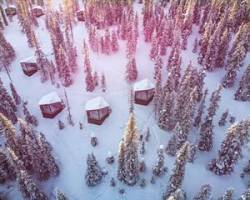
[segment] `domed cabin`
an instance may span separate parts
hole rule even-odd
[[[79,10],[76,12],[77,20],[80,21],[85,21],[85,17],[84,12],[83,10]]]
[[[25,75],[30,76],[31,76],[39,70],[39,68],[36,62],[36,58],[33,56],[31,57],[30,57],[20,61],[21,66],[23,71]]]
[[[63,102],[60,98],[56,92],[52,92],[42,97],[39,102],[40,109],[44,118],[53,118],[63,110],[65,106]]]
[[[5,12],[7,16],[11,17],[16,15],[17,11],[16,12],[16,7],[13,5],[9,5],[6,9],[5,7]]]
[[[134,100],[136,104],[144,105],[148,105],[152,100],[154,95],[155,86],[152,82],[147,79],[145,79],[141,81],[135,83],[133,88],[134,92]]]
[[[85,109],[86,110],[88,123],[90,123],[98,125],[104,124],[103,123],[108,116],[110,115],[111,111],[110,107],[106,100],[102,97],[97,97],[95,98],[90,100],[86,102]]]
[[[35,6],[33,6],[31,10],[32,14],[36,17],[40,17],[40,16],[44,15],[44,11],[42,7],[37,5]]]

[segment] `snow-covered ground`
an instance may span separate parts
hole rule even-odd
[[[118,53],[109,56],[97,54],[90,52],[91,62],[94,69],[100,74],[104,71],[108,87],[105,94],[99,88],[92,93],[86,93],[83,69],[83,40],[88,41],[86,30],[82,22],[78,22],[74,27],[74,39],[77,46],[79,71],[75,75],[72,87],[66,88],[75,126],[68,126],[66,109],[54,119],[44,119],[41,114],[38,103],[42,96],[54,91],[65,101],[63,87],[57,88],[48,82],[41,84],[38,73],[29,78],[23,74],[19,61],[34,55],[34,50],[28,47],[25,35],[21,33],[16,16],[14,19],[4,32],[7,39],[13,46],[16,52],[17,56],[11,67],[11,77],[22,99],[29,101],[28,106],[31,111],[40,120],[37,130],[43,132],[54,149],[54,153],[60,166],[61,174],[56,178],[43,183],[40,187],[50,195],[50,199],[54,199],[52,192],[55,187],[60,188],[72,200],[94,200],[98,199],[105,200],[127,199],[132,200],[160,200],[162,195],[165,190],[175,159],[166,155],[165,163],[169,170],[165,176],[156,180],[156,184],[152,185],[150,181],[153,166],[156,161],[157,149],[161,144],[166,145],[172,134],[159,129],[154,119],[152,102],[148,107],[135,105],[135,113],[139,133],[143,134],[149,126],[151,133],[150,141],[146,145],[145,161],[148,170],[140,176],[146,178],[147,184],[145,188],[140,188],[140,186],[128,187],[120,183],[114,188],[109,186],[110,177],[116,177],[117,165],[108,165],[105,161],[109,150],[117,157],[119,143],[123,135],[125,125],[128,119],[129,97],[130,86],[124,80],[124,72],[127,61],[125,50],[125,42],[119,40],[120,48]],[[198,153],[197,158],[194,163],[187,163],[186,172],[182,188],[185,190],[189,200],[197,192],[202,184],[212,184],[212,195],[214,199],[223,194],[226,188],[231,187],[235,188],[235,193],[238,197],[246,188],[239,176],[243,165],[249,158],[249,152],[245,149],[245,158],[239,161],[233,174],[229,176],[217,176],[206,169],[208,162],[217,155],[218,149],[229,125],[223,127],[215,126],[214,147],[210,153]],[[87,123],[85,111],[85,104],[88,100],[98,96],[103,96],[111,106],[112,112],[102,126],[91,125]],[[221,102],[215,120],[217,122],[222,113],[228,108],[231,114],[240,120],[250,116],[250,103],[235,102],[232,97],[237,87],[223,91]],[[106,168],[109,172],[100,185],[93,188],[87,187],[84,181],[87,154],[92,152],[95,154],[101,166]],[[137,48],[136,59],[139,75],[137,80],[148,79],[153,80],[152,76],[154,67],[153,62],[148,58],[150,45],[144,42],[142,30],[140,30],[140,36]],[[182,51],[182,66],[184,70],[191,60],[195,67],[200,67],[197,63],[197,55],[192,53],[193,42],[198,33],[195,26],[193,33],[189,39],[187,51]],[[49,36],[45,27],[44,16],[39,19],[39,27],[35,30],[42,48],[46,52],[52,51]],[[225,72],[222,70],[208,74],[205,81],[210,93],[218,86]],[[0,191],[9,190],[9,200],[16,200],[22,199],[16,187],[8,189],[0,185]],[[90,138],[93,133],[97,136],[99,143],[97,147],[91,147]],[[67,123],[66,129],[59,131],[57,123],[58,119]],[[3,71],[0,75],[6,87],[8,87],[9,79]],[[192,140],[196,140],[198,136],[198,131],[194,129],[190,135]],[[250,63],[250,57],[248,53],[243,69]],[[121,187],[125,189],[125,194],[121,195],[118,191]],[[167,73],[164,67],[162,78],[166,79]],[[141,13],[141,5],[136,5],[136,10]],[[83,130],[79,130],[79,122],[83,123]],[[167,57],[164,57],[164,66],[167,61]],[[143,19],[140,18],[140,25]]]

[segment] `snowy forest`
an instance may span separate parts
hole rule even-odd
[[[250,200],[250,0],[0,0],[0,200],[194,200]]]

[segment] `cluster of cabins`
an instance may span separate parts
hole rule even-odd
[[[85,109],[88,123],[96,124],[97,125],[101,125],[110,114],[111,110],[110,106],[106,100],[102,97],[97,97],[87,101],[85,105]],[[52,92],[40,98],[39,105],[43,118],[53,118],[57,116],[65,107],[65,105],[63,101],[56,92]],[[144,79],[134,84],[133,90],[134,94],[134,103],[142,105],[148,105],[152,101],[154,94],[155,85],[150,81],[148,79]],[[34,74],[40,69],[36,62],[35,56],[33,56],[20,61],[21,66],[24,74],[28,76],[32,76]],[[32,12],[35,16],[39,17],[44,14],[42,7],[38,6],[32,7]],[[15,6],[10,6],[5,9],[5,11],[8,16],[12,16],[16,15],[16,10]],[[85,16],[83,10],[79,10],[77,13],[77,19],[80,21],[85,21]],[[51,56],[54,54],[47,54],[47,56]]]
[[[99,97],[94,98],[87,101],[85,105],[85,109],[88,123],[99,125],[101,125],[110,114],[111,112],[111,108],[109,104],[103,97],[99,96]],[[53,118],[58,114],[65,108],[65,104],[64,104],[62,99],[60,98],[56,92],[52,92],[40,98],[39,105],[40,109],[44,118]],[[153,83],[147,79],[138,82],[134,84],[133,90],[134,92],[134,102],[137,104],[144,105],[148,105],[152,100],[154,95],[154,91],[155,87]]]
[[[36,17],[40,17],[40,16],[44,15],[44,11],[42,7],[37,5],[33,6],[32,6],[31,10],[32,14]],[[16,15],[17,14],[17,10],[15,6],[13,5],[9,5],[6,9],[5,7],[5,12],[7,16],[11,17]]]

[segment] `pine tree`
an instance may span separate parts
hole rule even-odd
[[[248,65],[248,66],[242,77],[241,82],[240,80],[239,86],[234,96],[235,96],[235,100],[242,101],[250,101],[250,65]]]
[[[174,102],[175,98],[174,97],[174,93],[172,92],[166,92],[165,95],[163,104],[161,109],[159,113],[159,117],[158,122],[159,127],[165,130],[172,131],[175,125],[174,118]]]
[[[12,96],[16,104],[16,105],[20,105],[21,103],[21,98],[17,92],[15,87],[12,82],[11,84],[10,82],[10,85]]]
[[[38,138],[38,143],[40,147],[41,151],[41,156],[42,156],[44,161],[48,168],[50,175],[50,176],[54,177],[59,175],[60,171],[55,159],[53,155],[52,154],[52,148],[48,141],[46,139],[44,135],[45,134],[39,133]]]
[[[1,134],[3,133],[4,136],[6,141],[7,147],[11,148],[17,155],[20,155],[20,148],[19,143],[16,137],[16,130],[14,126],[11,121],[7,118],[1,113],[0,114],[0,124]]]
[[[20,189],[20,190],[22,194],[25,199],[34,200],[48,200],[48,198],[38,187],[32,179],[30,175],[24,170],[21,170],[17,172],[17,181],[19,185]]]
[[[197,193],[193,199],[194,200],[208,200],[210,199],[212,187],[210,185],[206,184],[207,185],[202,185],[199,192]]]
[[[117,36],[115,31],[113,31],[112,34],[112,38],[111,42],[112,52],[115,53],[119,50],[119,48]]]
[[[177,189],[174,193],[173,192],[169,198],[166,199],[169,200],[186,200],[186,194],[181,189]]]
[[[201,126],[200,131],[200,138],[199,142],[198,147],[200,151],[209,151],[212,149],[213,145],[213,117],[214,117],[219,106],[218,103],[220,100],[221,96],[220,92],[221,93],[222,88],[221,86],[213,92],[210,99],[210,104],[207,110],[208,113],[204,121]]]
[[[124,181],[125,177],[125,148],[124,141],[121,141],[119,147],[118,165],[118,169],[117,176],[118,180],[123,181]]]
[[[3,67],[8,67],[15,58],[16,56],[15,51],[11,44],[6,40],[2,32],[0,32],[0,59],[1,57],[0,62],[0,70]]]
[[[136,80],[138,75],[136,64],[136,62],[135,58],[131,58],[130,60],[129,58],[129,62],[126,67],[126,79],[128,82],[132,82]]]
[[[244,144],[248,141],[249,137],[250,120],[248,119],[249,120],[242,121],[238,123],[231,126],[228,130],[226,138],[224,140],[221,145],[217,158],[212,160],[209,164],[209,169],[218,175],[224,175],[232,173],[235,165],[240,158],[242,154],[242,148]]]
[[[29,123],[30,124],[35,125],[33,126],[38,126],[38,122],[37,118],[33,115],[32,116],[27,107],[27,104],[29,103],[25,102],[23,104],[23,112],[25,116],[25,121]]]
[[[175,165],[172,171],[172,173],[169,180],[169,185],[168,183],[167,189],[163,197],[163,199],[166,199],[171,196],[172,193],[176,192],[177,189],[181,187],[185,172],[185,166],[187,162],[188,156],[189,147],[189,143],[187,142],[185,142],[179,151],[176,158]]]
[[[241,196],[239,200],[246,200],[250,199],[250,189],[248,189],[248,190],[244,192]]]
[[[227,112],[229,112],[228,109],[222,114],[222,115],[218,123],[219,126],[225,126],[226,121],[229,113]]]
[[[35,53],[36,57],[36,62],[39,67],[40,67],[41,77],[41,82],[44,82],[48,80],[49,78],[50,65],[50,61],[48,60],[46,56],[38,45],[37,45]]]
[[[118,173],[118,178],[122,177],[121,180],[122,181],[126,184],[130,186],[132,186],[136,184],[139,178],[139,170],[138,149],[138,135],[136,127],[136,123],[135,118],[133,112],[131,112],[129,118],[126,129],[124,135],[124,161],[123,159],[124,163],[123,170],[124,168],[124,175],[122,172],[120,177],[120,171],[123,171],[122,168],[119,168]],[[120,152],[119,159],[120,161],[120,157],[122,152]]]
[[[16,176],[15,171],[13,164],[14,163],[11,163],[10,159],[7,154],[3,149],[0,149],[0,184],[3,184],[7,182],[7,181],[11,181],[15,180]]]
[[[68,199],[63,192],[62,192],[57,188],[55,191],[56,196],[56,200],[68,200]]]
[[[163,148],[164,150],[164,148],[162,144],[158,150],[157,154],[158,154],[157,162],[153,169],[153,173],[155,176],[159,176],[160,177],[164,175],[167,170],[167,169],[164,165],[164,160],[165,160]]]
[[[206,95],[207,97],[208,90],[206,89],[203,95],[201,102],[197,111],[196,117],[195,117],[194,121],[193,126],[199,128],[200,124],[202,120],[202,117],[205,107]]]
[[[102,92],[105,92],[106,90],[106,79],[104,73],[102,73],[101,80],[101,84]]]
[[[226,190],[223,196],[218,199],[219,200],[233,200],[234,198],[234,194],[233,196],[234,190],[233,188],[230,188]]]
[[[15,113],[17,110],[17,108],[14,101],[10,95],[9,95],[7,91],[4,87],[2,82],[0,78],[0,103],[1,101],[0,108],[0,112],[3,114],[15,124],[17,121],[16,113]]]
[[[97,185],[101,183],[103,176],[101,169],[94,155],[95,154],[88,154],[87,161],[87,169],[85,177],[85,181],[87,185],[92,187]]]

